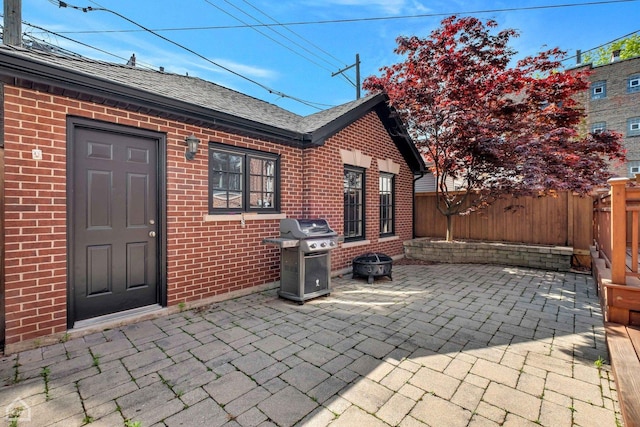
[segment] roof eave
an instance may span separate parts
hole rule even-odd
[[[114,101],[119,104],[135,106],[148,112],[166,116],[178,117],[189,123],[199,123],[208,127],[223,128],[277,141],[284,144],[302,147],[310,143],[311,138],[309,134],[283,129],[174,99],[170,97],[151,93],[104,79],[62,68],[53,67],[50,65],[15,55],[11,55],[4,51],[0,51],[0,78],[10,84],[24,87],[27,82],[59,89],[71,93],[81,93],[97,99]]]

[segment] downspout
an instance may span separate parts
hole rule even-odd
[[[416,192],[416,184],[417,180],[421,179],[425,175],[425,171],[421,172],[419,177],[413,179],[412,192],[412,201],[413,199],[412,208],[412,234],[413,238],[416,238],[416,204],[416,200],[415,196]]]

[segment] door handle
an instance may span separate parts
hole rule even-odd
[[[156,237],[156,233],[155,231],[151,231],[147,234],[149,234],[149,237]]]

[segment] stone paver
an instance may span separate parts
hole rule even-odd
[[[606,364],[600,371],[592,364],[599,357],[608,359],[600,309],[592,278],[584,275],[482,265],[395,265],[392,281],[384,278],[370,285],[346,276],[333,279],[332,295],[308,301],[302,306],[277,298],[275,289],[86,336],[0,358],[0,411],[21,406],[19,425],[62,426],[112,426],[138,421],[145,427],[196,425],[235,427],[254,426],[465,426],[469,427],[522,426],[576,427],[590,425],[615,426],[620,416],[613,376]]]

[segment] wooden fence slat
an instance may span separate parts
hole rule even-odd
[[[637,210],[632,213],[632,239],[631,252],[632,260],[631,271],[638,274],[638,219],[639,215]]]
[[[485,209],[465,216],[454,216],[453,221],[453,238],[490,241],[502,241],[532,244],[571,246],[578,250],[588,251],[593,241],[593,198],[573,195],[567,191],[554,197],[527,197],[502,199]],[[417,237],[435,237],[444,238],[446,230],[446,220],[437,209],[435,193],[416,193],[416,202],[415,231]],[[521,207],[511,210],[505,210],[514,204]]]

